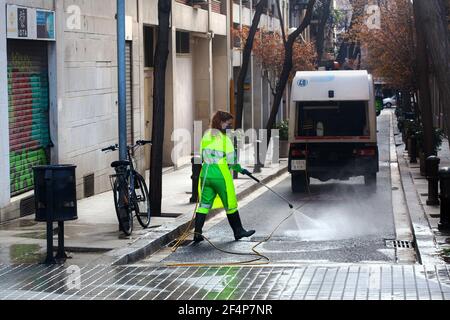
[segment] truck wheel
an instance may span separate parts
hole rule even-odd
[[[292,192],[295,193],[304,193],[308,192],[308,190],[310,182],[310,178],[306,176],[306,173],[299,173],[297,174],[292,174],[291,177],[291,182]]]
[[[365,185],[371,187],[376,187],[377,181],[377,174],[375,173],[367,175],[364,177]]]

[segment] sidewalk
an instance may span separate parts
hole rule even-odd
[[[450,233],[441,233],[438,229],[438,224],[440,220],[440,206],[430,206],[426,204],[428,197],[428,180],[420,174],[420,158],[417,164],[410,164],[409,160],[409,156],[397,127],[397,121],[394,114],[394,125],[395,141],[397,148],[398,160],[402,178],[403,185],[412,223],[414,229],[416,244],[420,253],[420,262],[423,264],[431,264],[436,265],[450,262]],[[440,167],[450,167],[450,153],[448,141],[449,140],[445,139],[438,156],[441,160]]]
[[[169,214],[173,217],[152,217],[150,229],[143,230],[136,220],[132,237],[125,237],[118,229],[118,224],[111,191],[78,201],[78,220],[65,223],[65,242],[66,250],[72,258],[68,260],[66,264],[77,265],[84,265],[89,263],[104,264],[133,262],[157,250],[175,239],[192,216],[196,204],[190,204],[192,184],[191,178],[192,172],[191,166],[187,166],[179,170],[165,170],[163,177],[163,195],[162,204],[163,214]],[[34,215],[9,222],[0,225],[0,264],[40,263],[44,260],[46,252],[46,224],[34,222]],[[246,196],[258,187],[250,178],[241,176],[235,182],[238,199]],[[255,175],[264,180],[274,178],[286,170],[286,160],[281,163],[263,168],[261,174]],[[242,163],[248,163],[252,159],[247,154]],[[55,247],[57,237],[55,232]]]
[[[21,265],[17,266],[0,266],[0,299],[41,300],[86,300],[90,299],[127,300],[257,300],[268,302],[274,300],[450,300],[450,279],[448,266],[388,265],[328,265],[251,267],[217,267],[161,268],[138,266],[87,266],[78,270],[68,270],[63,267],[52,267]]]

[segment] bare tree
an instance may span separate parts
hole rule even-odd
[[[421,118],[423,126],[423,150],[426,158],[434,154],[434,131],[432,115],[431,99],[429,81],[429,59],[426,44],[426,37],[421,19],[418,5],[418,1],[414,1],[413,5],[415,18],[416,42],[416,69],[419,100],[419,109],[421,114]]]
[[[447,15],[447,6],[444,0],[417,0],[413,3],[417,6],[417,11],[426,37],[426,42],[428,49],[428,53],[435,67],[434,71],[436,75],[439,86],[440,95],[444,109],[445,126],[449,135],[450,121],[450,49],[450,45]]]
[[[316,44],[317,58],[318,64],[320,64],[323,56],[324,46],[325,34],[327,23],[329,20],[331,12],[331,0],[323,0],[321,5],[320,14]]]
[[[158,15],[159,19],[158,34],[155,56],[154,79],[154,87],[153,92],[154,96],[153,105],[153,129],[152,138],[153,144],[151,154],[150,179],[150,189],[151,211],[153,216],[161,216],[162,198],[162,174],[163,154],[165,115],[165,79],[169,49],[170,18],[171,10],[171,0],[158,0]]]
[[[354,60],[360,57],[361,52],[360,47],[360,43],[357,41],[351,41],[344,39],[341,44],[336,60],[338,61],[341,66],[343,66],[347,58],[351,60]],[[347,29],[347,31],[351,31],[354,26],[364,14],[364,10],[366,3],[367,5],[367,0],[350,0],[353,10],[350,24]]]
[[[266,126],[268,133],[267,145],[269,144],[271,139],[271,131],[274,127],[276,119],[279,109],[289,78],[291,72],[293,67],[293,47],[295,42],[300,35],[310,24],[312,15],[316,1],[317,0],[310,0],[308,4],[304,18],[299,27],[286,38],[285,34],[283,32],[283,37],[285,49],[285,54],[282,72],[279,77],[279,80],[276,87],[276,90],[270,116]],[[282,13],[280,11],[280,16],[281,26],[284,26]]]
[[[255,13],[249,33],[243,51],[243,57],[242,64],[238,78],[237,87],[236,112],[236,118],[235,129],[242,129],[243,110],[244,100],[244,89],[245,79],[247,75],[249,67],[250,61],[253,45],[254,40],[260,21],[261,16],[264,10],[267,6],[267,0],[260,0],[255,9]]]

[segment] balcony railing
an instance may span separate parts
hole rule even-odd
[[[210,0],[211,2],[212,12],[214,12],[220,14],[226,15],[226,9],[227,1],[225,0]],[[200,9],[208,10],[208,1],[198,0],[176,0],[176,1],[185,5],[192,6],[196,6],[202,8]]]

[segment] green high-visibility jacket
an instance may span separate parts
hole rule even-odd
[[[237,206],[237,201],[234,190],[234,184],[232,175],[230,169],[241,173],[243,169],[237,162],[236,152],[232,140],[225,134],[217,130],[208,130],[202,138],[200,151],[202,156],[203,163],[199,181],[199,197],[201,200],[201,189],[205,179],[217,179],[224,180],[226,190],[228,195],[232,195],[228,199],[228,204],[230,207]],[[222,202],[219,196],[217,196],[214,202],[213,209],[222,208],[224,207]]]

